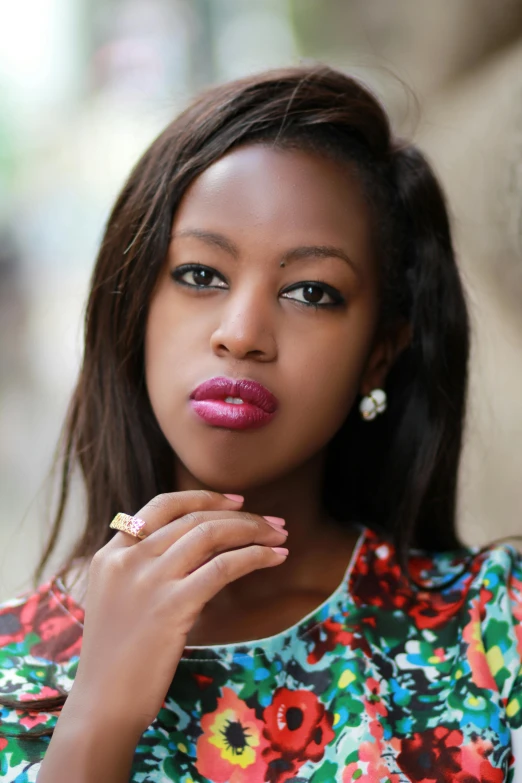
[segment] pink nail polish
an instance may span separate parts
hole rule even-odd
[[[285,529],[280,525],[271,522],[267,522],[272,528],[278,532],[283,534],[288,537],[288,531]]]
[[[263,518],[269,522],[279,526],[284,526],[286,523],[285,519],[273,516],[263,516]]]
[[[230,494],[224,493],[224,497],[228,497],[227,498],[239,503],[244,501],[244,497],[240,495],[234,494]]]
[[[287,548],[279,547],[271,547],[272,550],[278,554],[280,554],[286,556],[288,555],[289,551]]]

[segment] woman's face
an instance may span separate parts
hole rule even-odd
[[[187,190],[176,213],[168,256],[149,307],[145,346],[146,382],[152,408],[164,434],[184,468],[199,482],[218,491],[244,491],[285,476],[322,451],[344,421],[359,392],[366,393],[384,379],[382,348],[374,343],[378,318],[378,274],[374,257],[370,216],[362,191],[350,167],[306,151],[284,151],[253,144],[232,151],[205,170]],[[251,380],[263,385],[278,399],[276,412],[262,414],[262,426],[235,429],[227,414],[248,425],[253,408],[237,401],[194,403],[190,396],[201,383],[216,377]]]

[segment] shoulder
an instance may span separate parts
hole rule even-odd
[[[25,592],[0,604],[0,660],[8,656],[29,656],[54,662],[61,663],[79,655],[83,628],[79,608],[58,588],[55,578],[43,583],[34,590]]]
[[[399,612],[409,618],[409,622],[420,631],[440,629],[450,625],[456,634],[471,619],[480,618],[483,628],[509,631],[511,638],[517,634],[522,610],[522,555],[509,545],[480,548],[465,548],[458,551],[433,553],[412,551],[406,559],[407,573],[396,550],[391,541],[370,531],[367,535],[352,582],[352,594],[357,605],[379,613]]]
[[[461,612],[462,617],[460,638],[465,650],[472,682],[476,687],[498,693],[504,706],[511,728],[520,732],[522,725],[522,554],[510,545],[493,545],[472,554],[468,575],[461,579],[463,598]]]
[[[503,582],[519,578],[522,571],[522,555],[510,544],[494,544],[484,547],[466,547],[458,551],[426,554],[421,552],[412,552],[411,563],[414,570],[421,580],[433,586],[443,587],[446,581],[462,573],[465,584],[479,583],[488,580],[491,587]]]
[[[39,586],[36,590],[26,592],[0,604],[0,744],[6,744],[6,737],[14,737],[8,742],[17,743],[16,738],[34,730],[53,725],[57,718],[50,713],[31,709],[31,703],[43,699],[57,699],[70,691],[76,673],[83,629],[78,620],[63,602],[63,597],[52,580]]]
[[[493,545],[486,547],[463,547],[459,550],[442,552],[410,551],[405,562],[411,582],[408,588],[419,593],[431,592],[442,594],[446,593],[467,595],[482,587],[489,587],[490,598],[494,600],[507,585],[515,597],[520,596],[520,583],[522,576],[522,554],[509,544]],[[390,594],[401,593],[407,588],[408,582],[399,554],[389,537],[367,530],[361,552],[359,568],[359,580],[363,578],[377,586],[379,579],[385,576],[390,589],[385,592]]]
[[[366,541],[353,600],[366,615],[370,615],[384,647],[400,633],[406,650],[430,649],[428,660],[452,659],[463,681],[471,681],[477,688],[499,693],[513,728],[522,727],[522,555],[513,546],[501,545],[439,553],[411,552],[408,561],[410,583],[400,565],[400,560],[393,544],[371,532]]]

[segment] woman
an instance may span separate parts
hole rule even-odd
[[[35,579],[35,590],[4,604],[1,610],[2,780],[59,783],[63,781],[249,781],[513,781],[521,727],[522,572],[520,558],[509,546],[467,551],[458,542],[455,527],[455,499],[465,408],[468,351],[468,319],[442,192],[427,162],[415,147],[393,137],[384,109],[361,83],[329,68],[297,68],[260,75],[211,89],[195,101],[151,146],[130,176],[110,216],[94,273],[87,312],[84,360],[66,426],[62,496],[55,527]],[[80,466],[88,493],[85,531],[58,575],[37,585],[58,535],[73,468]],[[74,577],[87,574],[85,597]]]

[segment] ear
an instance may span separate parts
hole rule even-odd
[[[379,388],[384,389],[386,377],[399,356],[411,342],[411,327],[409,323],[402,322],[384,333],[378,336],[369,357],[360,382],[360,392],[362,396],[366,396],[373,390]]]

